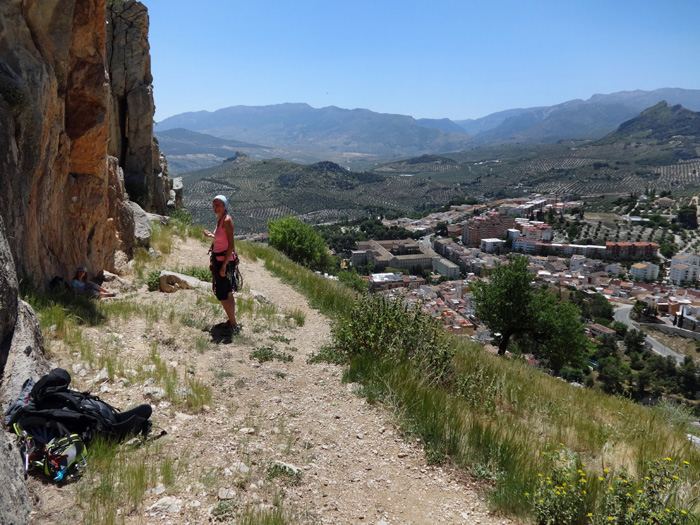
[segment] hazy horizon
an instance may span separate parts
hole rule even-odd
[[[308,0],[291,3],[276,1],[245,3],[211,0],[198,4],[176,0],[144,0],[150,15],[150,42],[157,122],[179,113],[216,110],[232,106],[263,106],[287,103],[305,103],[315,108],[332,106],[425,118],[476,119],[502,110],[554,105],[599,94],[666,88],[700,89],[700,68],[694,67],[700,36],[694,22],[700,18],[700,3],[670,3],[662,6],[651,0],[640,1],[560,3],[549,1],[527,4],[510,0],[498,3],[439,0],[428,5],[423,2],[370,2],[362,0],[345,5]]]

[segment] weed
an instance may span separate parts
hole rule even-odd
[[[213,507],[211,511],[211,515],[214,521],[228,521],[236,517],[236,510],[239,504],[234,500],[221,500]]]
[[[200,281],[209,282],[212,280],[212,276],[211,272],[209,268],[197,267],[189,267],[178,271],[178,273],[194,277],[200,280]]]
[[[279,461],[274,461],[268,468],[268,479],[282,478],[291,485],[295,485],[300,482],[302,474],[300,469],[286,464]]]
[[[339,351],[334,347],[330,345],[325,345],[307,359],[307,363],[311,364],[322,363],[328,363],[341,365],[346,364],[348,360],[346,355]]]
[[[557,449],[548,443],[542,454],[549,462],[549,475],[540,473],[535,491],[532,497],[537,522],[544,524],[594,524],[615,523],[625,525],[637,523],[667,523],[677,525],[689,523],[691,516],[683,506],[687,504],[687,492],[683,487],[682,478],[689,464],[685,461],[681,464],[674,463],[670,457],[650,463],[644,476],[635,476],[621,466],[615,473],[606,468],[596,478],[576,454],[571,453],[561,444]]]
[[[289,362],[293,361],[293,356],[282,352],[276,352],[272,346],[263,346],[258,348],[257,348],[250,353],[249,357],[252,361],[254,359],[261,363],[272,360],[276,359],[283,362]]]
[[[153,270],[148,273],[146,283],[149,291],[156,291],[160,289],[160,270]]]
[[[296,308],[287,313],[287,316],[295,322],[296,326],[300,327],[304,326],[306,318],[306,313],[300,309]]]
[[[210,345],[208,339],[205,337],[200,335],[195,338],[195,348],[198,353],[202,354],[210,349]]]

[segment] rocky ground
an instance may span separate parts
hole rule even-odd
[[[246,283],[240,296],[242,333],[230,339],[212,326],[224,320],[223,308],[209,301],[211,294],[200,290],[181,290],[174,293],[149,292],[145,285],[134,291],[121,290],[113,301],[138,304],[138,313],[122,318],[111,318],[102,326],[82,329],[88,350],[79,352],[46,335],[52,363],[73,372],[75,388],[96,392],[105,400],[123,409],[145,402],[153,404],[154,433],[164,429],[168,434],[156,441],[160,451],[174,460],[175,479],[165,484],[159,479],[137,508],[116,511],[127,523],[191,524],[233,520],[248,508],[270,512],[280,502],[289,523],[515,524],[514,520],[490,513],[485,497],[486,483],[448,466],[428,466],[420,442],[401,433],[387,407],[370,405],[356,393],[356,385],[343,383],[341,366],[307,363],[307,359],[331,340],[329,320],[309,306],[303,296],[264,269],[262,262],[243,259],[241,269]],[[29,477],[35,501],[33,523],[75,523],[81,512],[75,502],[79,490],[89,479],[60,487]],[[200,412],[194,412],[166,397],[137,371],[156,361],[164,363],[183,381],[195,378],[212,389],[213,398]],[[157,268],[174,269],[206,265],[206,247],[195,240],[176,241],[173,252],[158,263]],[[263,347],[294,359],[259,362],[249,356]],[[114,368],[111,379],[98,378],[102,366]],[[304,316],[301,327],[290,318]],[[136,282],[134,275],[123,276]]]

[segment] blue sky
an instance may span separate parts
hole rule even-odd
[[[388,0],[317,1],[227,0],[142,0],[149,9],[151,57],[157,121],[182,112],[218,109],[238,105],[258,106],[288,102],[305,102],[314,107],[366,108],[377,112],[410,115],[416,118],[474,119],[505,109],[551,105],[599,93],[668,87],[700,89],[700,3],[695,0],[516,1]]]

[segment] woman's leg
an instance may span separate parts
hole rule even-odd
[[[227,299],[219,301],[224,309],[228,317],[230,325],[234,328],[238,327],[235,315],[235,300],[232,293],[229,293]]]

